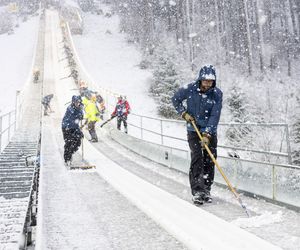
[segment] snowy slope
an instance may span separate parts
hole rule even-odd
[[[14,109],[15,102],[16,90],[20,90],[28,78],[32,74],[31,70],[33,59],[34,54],[34,50],[37,38],[38,24],[39,16],[30,18],[27,22],[20,23],[20,27],[15,29],[14,34],[10,35],[4,34],[0,35],[0,63],[1,73],[0,86],[2,91],[0,101],[0,114]]]
[[[114,92],[120,93],[126,96],[131,105],[133,112],[146,115],[156,116],[156,105],[153,99],[148,95],[149,81],[152,75],[149,71],[140,69],[138,65],[141,59],[141,55],[135,45],[127,43],[125,34],[119,33],[119,19],[115,14],[110,18],[106,18],[102,16],[93,15],[89,13],[85,13],[84,20],[85,29],[83,35],[74,35],[73,38],[77,51],[82,62],[88,72],[99,86],[109,89]],[[108,31],[112,32],[110,35]]]

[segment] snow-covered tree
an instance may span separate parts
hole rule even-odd
[[[158,99],[159,105],[159,113],[166,117],[172,117],[176,116],[176,112],[172,104],[171,99],[175,92],[179,87],[182,79],[179,60],[174,51],[174,50],[167,47],[162,43],[155,51],[154,55],[153,70],[154,81],[150,88],[150,92]]]
[[[231,118],[230,121],[236,123],[244,123],[249,122],[249,107],[247,98],[245,94],[241,88],[234,83],[232,88],[227,99],[227,103]],[[243,125],[244,126],[237,125],[239,126],[234,126],[227,128],[226,135],[231,145],[243,147],[241,146],[248,144],[250,138],[246,139],[251,132],[251,128],[247,126]]]
[[[224,106],[221,119],[228,121],[245,122],[243,115],[243,108],[248,105],[245,114],[250,116],[249,121],[259,123],[281,122],[290,121],[289,125],[296,124],[289,119],[285,119],[287,113],[284,109],[289,90],[285,85],[294,82],[299,82],[300,30],[300,1],[292,0],[211,0],[111,0],[114,4],[115,8],[121,15],[121,31],[127,33],[128,40],[138,44],[145,57],[141,67],[153,68],[155,77],[151,90],[164,106],[174,90],[170,91],[177,79],[180,85],[187,82],[183,77],[190,78],[192,74],[179,72],[187,67],[193,71],[193,78],[201,66],[208,63],[214,64],[218,70],[217,83],[223,90],[231,90],[232,80],[239,76],[243,83],[235,92],[246,94],[247,98],[236,96],[237,100],[234,100],[234,93],[230,94],[231,98],[230,105]],[[259,149],[271,150],[270,145],[275,146],[274,141],[280,141],[269,128],[254,128],[250,134],[261,141],[254,145]],[[229,138],[236,139],[245,145],[249,139],[247,130],[235,135],[231,134]],[[232,109],[239,113],[231,113]],[[171,53],[166,51],[171,47]],[[224,96],[226,100],[226,93],[231,93],[226,91]]]

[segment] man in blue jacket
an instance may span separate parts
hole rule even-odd
[[[204,147],[203,143],[207,145],[215,157],[217,157],[217,127],[219,122],[222,106],[222,98],[223,94],[221,90],[216,87],[216,73],[214,67],[211,65],[207,65],[201,68],[198,79],[184,87],[179,89],[172,98],[173,105],[182,118],[186,120],[187,122],[188,141],[191,153],[191,160],[189,174],[190,185],[194,204],[201,204],[212,201],[210,193],[214,178],[214,164]],[[203,141],[201,142],[191,123],[194,120],[203,137]],[[182,104],[185,99],[186,101],[186,107]]]
[[[68,107],[62,121],[62,127],[63,137],[65,142],[64,149],[64,156],[65,164],[70,166],[71,162],[72,156],[79,148],[81,144],[81,139],[83,138],[83,134],[80,128],[79,122],[83,119],[83,108],[82,101],[80,96],[75,96],[75,94],[72,98],[72,102],[71,103]]]

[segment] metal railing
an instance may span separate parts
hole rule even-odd
[[[272,155],[276,161],[280,158],[282,159],[280,163],[287,163],[291,164],[291,154],[288,125],[283,123],[247,123],[243,124],[237,123],[220,123],[219,126],[220,133],[219,134],[219,140],[221,143],[218,147],[222,149],[220,153],[227,157],[227,150],[238,152],[243,155],[241,152],[245,152],[253,154],[258,154],[268,156],[269,163],[272,159]],[[129,133],[137,138],[156,143],[167,146],[170,146],[174,148],[188,150],[188,145],[186,141],[186,123],[183,121],[157,118],[135,114],[134,113],[129,116],[128,125],[138,131],[133,131],[129,130]],[[272,137],[272,141],[279,140],[281,145],[278,145],[278,150],[267,150],[251,147],[246,145],[242,147],[226,145],[226,129],[230,128],[243,127],[241,126],[254,127],[260,127],[261,133],[270,133],[269,137]],[[261,144],[267,144],[267,138],[265,142],[257,142],[257,147]],[[282,130],[281,134],[277,133]],[[271,133],[273,129],[275,133]],[[283,146],[283,141],[285,145]]]
[[[16,110],[13,110],[0,116],[0,152],[2,152],[2,151],[9,142],[13,134],[16,130],[16,114],[17,114]]]
[[[218,161],[229,180],[235,188],[248,193],[266,198],[273,201],[289,205],[298,209],[300,208],[300,185],[299,181],[300,175],[300,167],[286,164],[279,164],[242,159],[223,156],[218,156]],[[189,174],[190,154],[189,150],[179,149],[157,143],[151,142],[122,133],[113,129],[109,129],[108,133],[110,137],[128,149],[153,161],[187,174]],[[224,180],[216,169],[215,182],[221,184],[226,185]]]

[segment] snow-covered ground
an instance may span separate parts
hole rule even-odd
[[[85,228],[89,223],[78,222],[78,218],[88,217],[88,222],[95,224],[94,215],[98,223],[103,222],[103,216],[108,214],[98,214],[101,207],[101,201],[107,198],[107,183],[109,182],[131,201],[136,201],[137,206],[156,219],[162,225],[188,245],[198,244],[213,243],[218,244],[217,240],[224,236],[226,241],[222,246],[214,249],[231,249],[228,239],[237,235],[250,235],[242,233],[236,226],[226,225],[228,230],[219,233],[215,233],[224,226],[224,222],[182,200],[168,193],[129,173],[94,149],[86,140],[85,142],[87,153],[86,157],[90,159],[98,166],[99,175],[106,179],[104,189],[97,192],[91,192],[88,174],[83,174],[76,177],[65,170],[58,148],[62,148],[60,129],[61,114],[65,109],[65,104],[75,92],[69,91],[75,88],[69,80],[59,81],[68,72],[60,72],[60,75],[55,75],[53,81],[48,80],[48,84],[55,82],[56,86],[51,85],[49,91],[56,89],[54,101],[55,105],[59,105],[53,115],[45,118],[44,122],[47,123],[49,139],[44,141],[48,159],[47,178],[49,186],[43,183],[44,187],[52,189],[53,193],[42,198],[47,201],[44,205],[49,205],[48,209],[55,212],[46,218],[50,223],[45,225],[49,226],[49,232],[54,237],[50,244],[65,244],[71,246],[62,241],[68,239],[73,243],[80,242],[81,246],[84,245],[80,235],[76,235],[76,231],[82,224],[81,232],[84,233]],[[116,17],[109,19],[97,16],[87,15],[86,20],[86,26],[91,22],[90,40],[84,35],[75,37],[77,48],[80,52],[80,56],[89,72],[97,81],[102,86],[127,95],[135,112],[155,115],[155,105],[147,93],[147,78],[151,77],[150,72],[141,70],[135,65],[139,63],[140,56],[133,45],[127,45],[124,35],[117,33],[111,37],[103,32],[92,32],[92,25],[100,31],[104,24],[107,30],[110,24],[117,30]],[[232,223],[244,228],[254,228],[263,225],[269,225],[271,231],[276,229],[272,224],[280,223],[284,218],[283,214],[277,210],[273,213],[265,213],[261,216],[253,217],[249,219],[237,219]],[[102,236],[95,231],[86,232],[95,238],[89,238],[88,247],[97,239],[104,240],[104,249],[108,249],[109,244],[106,240],[105,233],[115,236],[114,232],[108,231],[105,224]],[[295,235],[285,235],[278,241],[284,241],[282,245],[289,246],[288,249],[298,249],[293,246],[299,242],[299,237]],[[64,238],[66,228],[74,233],[74,238]],[[265,249],[260,246],[256,238],[250,249]],[[98,206],[96,210],[91,195],[98,195]],[[205,236],[201,243],[201,237],[206,234],[208,228],[215,229],[213,234]],[[58,69],[58,64],[53,65],[53,70],[66,70],[64,65]],[[103,55],[103,60],[98,60],[95,54],[101,51]],[[210,218],[205,227],[200,217]],[[55,136],[60,138],[59,143],[51,144]],[[54,48],[52,59],[57,55],[59,48]],[[57,187],[65,188],[68,183],[68,189],[58,192]],[[52,41],[62,41],[56,33],[57,39],[53,36]],[[243,244],[242,239],[233,242],[237,245]],[[113,222],[115,227],[119,227],[120,221]],[[70,198],[73,203],[67,203],[65,199]],[[183,228],[180,223],[186,223],[187,228]],[[122,59],[116,60],[119,52]],[[72,215],[76,207],[76,216]],[[136,219],[136,215],[132,213],[132,218]],[[215,195],[223,197],[223,193]],[[57,218],[59,223],[53,224]],[[73,228],[69,222],[75,223]],[[295,226],[300,221],[296,219]],[[144,247],[141,241],[140,249]],[[186,182],[188,176],[184,176]],[[193,223],[198,219],[199,223]],[[119,230],[112,227],[111,230]],[[285,242],[291,242],[290,246]],[[46,68],[51,72],[50,67]],[[58,58],[54,61],[58,62]]]
[[[69,100],[75,86],[70,79],[62,79],[67,72],[64,62],[58,62],[61,57],[58,42],[62,40],[59,30],[57,14],[49,11],[46,16],[51,28],[45,28],[48,32],[45,45],[48,50],[45,54],[46,63],[45,72],[45,88],[54,91],[55,96],[53,106],[56,112],[50,116],[43,118],[43,134],[49,139],[42,142],[42,151],[41,186],[39,201],[39,212],[41,217],[38,221],[38,237],[39,247],[61,249],[69,245],[73,248],[89,249],[94,248],[110,249],[114,247],[119,238],[111,238],[121,225],[126,227],[118,220],[111,221],[111,217],[106,220],[107,211],[100,211],[94,207],[100,205],[100,201],[106,199],[109,195],[101,194],[104,190],[110,193],[111,186],[128,199],[124,203],[129,201],[151,218],[162,228],[191,249],[279,249],[279,248],[244,230],[217,217],[166,191],[131,173],[103,154],[92,144],[84,140],[85,159],[97,167],[97,172],[101,178],[96,178],[94,172],[89,174],[68,172],[63,165],[63,161],[61,152],[63,146],[60,128],[61,116],[66,108],[64,104]],[[134,221],[140,221],[142,226],[143,220],[139,213],[134,214],[130,208],[126,211]],[[137,249],[154,249],[153,247],[146,246],[143,239],[138,244]],[[99,184],[104,180],[111,185],[99,189]],[[80,237],[83,232],[87,235],[88,241],[84,242],[84,237]],[[155,249],[173,249],[175,248],[157,246]],[[115,208],[117,204],[111,203],[111,209]],[[127,229],[128,233],[138,228]],[[86,218],[86,223],[78,218]],[[129,235],[126,241],[133,240]],[[95,188],[91,191],[90,184]],[[122,232],[119,237],[124,237]],[[110,214],[114,217],[118,214]],[[141,226],[141,232],[145,229]],[[156,234],[157,230],[150,234]]]
[[[141,55],[136,45],[127,43],[125,34],[119,32],[119,19],[117,15],[113,15],[110,19],[103,16],[93,15],[89,13],[85,13],[84,18],[84,31],[83,35],[74,35],[73,37],[76,48],[80,58],[83,64],[96,83],[100,86],[109,89],[114,92],[126,95],[129,102],[134,113],[146,115],[157,116],[156,105],[153,99],[148,95],[149,83],[152,76],[151,72],[139,68],[139,64],[141,59]],[[104,12],[109,10],[103,6]]]
[[[0,114],[11,111],[15,106],[16,91],[21,89],[27,80],[32,74],[31,70],[37,38],[39,16],[31,17],[28,21],[20,23],[19,29],[15,27],[14,34],[10,35],[4,34],[0,35],[0,64],[1,72],[0,85],[1,89],[0,108]]]
[[[280,222],[284,220],[281,212],[277,212],[271,213],[266,212],[261,215],[254,217],[250,219],[238,219],[232,222],[240,227],[247,228],[252,228],[259,227],[263,225],[270,225],[274,223]],[[85,46],[90,47],[89,40],[90,39],[84,38],[84,34],[83,36],[74,36],[75,43],[76,47],[79,52],[80,59],[82,60],[84,65],[89,73],[94,77],[94,73],[90,69],[92,68],[97,69],[99,66],[99,70],[98,75],[102,75],[100,73],[101,64],[101,60],[97,60],[92,56],[93,60],[89,59],[87,55],[89,52],[91,56],[94,53],[91,53],[92,49],[88,48],[78,47],[78,41],[79,39],[82,43],[85,39]],[[95,40],[95,45],[94,49],[106,50],[110,51],[111,49],[110,44],[105,44],[106,48],[102,48],[102,43],[98,42],[103,40],[99,40],[96,42]],[[121,91],[118,85],[108,85],[110,84],[104,85],[100,84],[100,86],[108,88],[117,92]],[[119,67],[115,61],[113,56],[113,62],[109,62],[109,57],[107,57],[107,64],[109,65],[113,64],[117,67]],[[98,19],[102,17],[94,16],[88,14],[85,19]],[[134,86],[127,85],[126,88],[129,93],[133,88],[134,91]],[[97,29],[100,29],[102,24],[97,22]],[[126,40],[123,40],[124,46],[127,47]],[[289,236],[282,240],[284,241],[288,241]],[[102,80],[101,76],[99,76],[99,81],[96,82],[101,82]],[[105,75],[104,78],[109,78],[109,75]],[[299,242],[297,236],[295,242]],[[112,46],[114,46],[114,42],[111,42]],[[219,195],[223,198],[223,193]],[[107,27],[107,23],[105,23],[105,27]],[[83,61],[82,58],[84,57],[86,58]],[[137,95],[133,98],[137,99]],[[97,72],[95,69],[95,75]],[[154,113],[148,113],[151,115]],[[293,249],[292,245],[290,249]],[[116,77],[115,75],[111,77]],[[93,35],[96,36],[97,34]],[[257,213],[260,214],[260,212]]]

